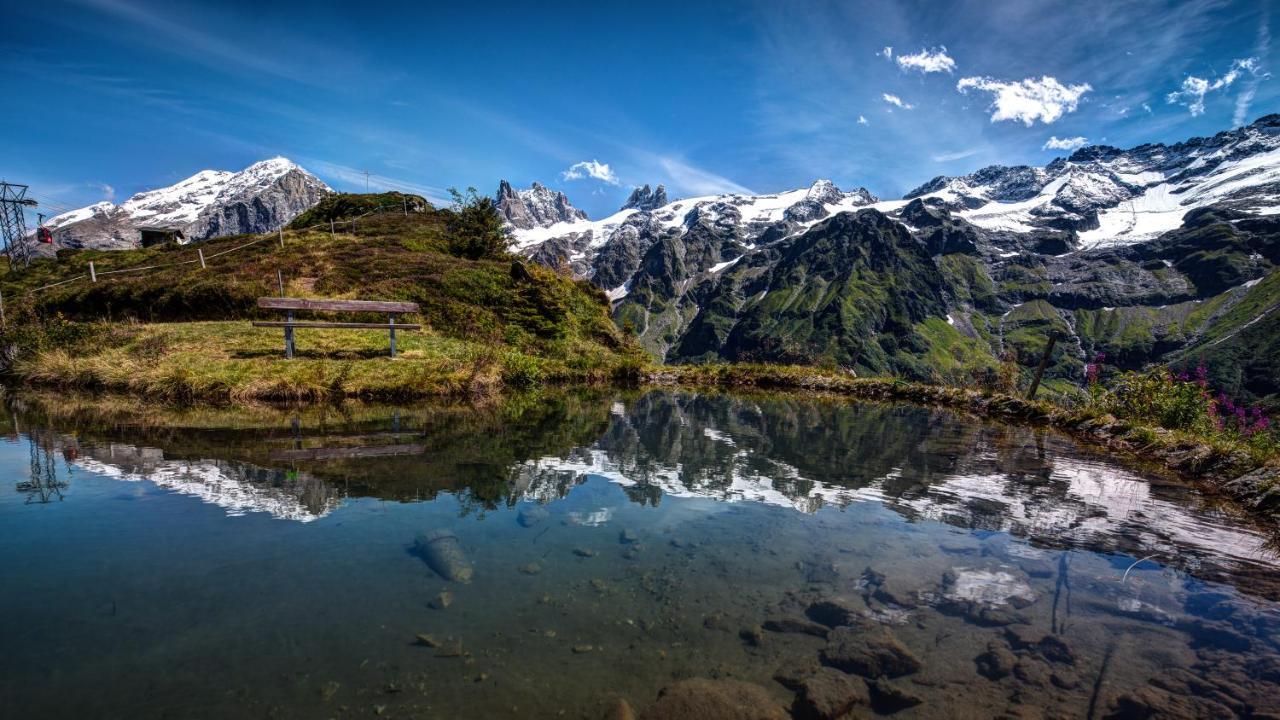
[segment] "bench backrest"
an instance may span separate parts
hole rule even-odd
[[[417,313],[420,308],[416,303],[408,302],[310,299],[296,298],[264,297],[257,300],[258,307],[266,309],[347,312]]]

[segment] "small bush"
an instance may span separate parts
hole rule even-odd
[[[447,224],[449,233],[449,249],[452,255],[473,260],[498,258],[505,254],[510,243],[510,239],[503,226],[502,221],[492,198],[479,196],[474,188],[468,188],[465,194],[454,188],[449,188],[454,201]]]
[[[501,374],[503,382],[506,386],[521,389],[530,389],[542,385],[544,375],[541,360],[516,351],[511,351],[504,354],[502,361],[502,370]]]

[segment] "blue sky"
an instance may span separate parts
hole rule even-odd
[[[6,6],[0,50],[9,83],[9,109],[0,116],[0,176],[32,185],[31,195],[70,208],[166,185],[206,168],[235,170],[275,154],[290,157],[339,189],[363,190],[366,169],[374,187],[404,189],[441,197],[450,185],[492,193],[501,177],[523,187],[536,180],[561,190],[595,218],[615,211],[634,184],[665,183],[673,197],[728,191],[772,192],[807,185],[818,176],[893,198],[938,174],[962,174],[989,164],[1042,164],[1078,142],[1130,145],[1208,135],[1278,110],[1270,3],[1265,0],[1169,2],[837,2],[456,3],[194,2],[134,0],[47,0]]]

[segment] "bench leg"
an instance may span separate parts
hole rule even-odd
[[[390,357],[393,358],[396,356],[396,345],[395,322],[395,314],[389,314],[389,323],[390,327],[389,331],[390,339]]]
[[[285,353],[286,359],[292,359],[294,356],[294,328],[287,326],[284,330]],[[287,315],[288,322],[292,323],[294,320],[294,315],[291,310]]]

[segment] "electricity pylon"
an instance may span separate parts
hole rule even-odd
[[[32,243],[28,241],[23,208],[37,206],[36,200],[25,197],[29,186],[0,181],[0,233],[3,237],[4,251],[8,257],[11,270],[28,267],[32,252]]]

